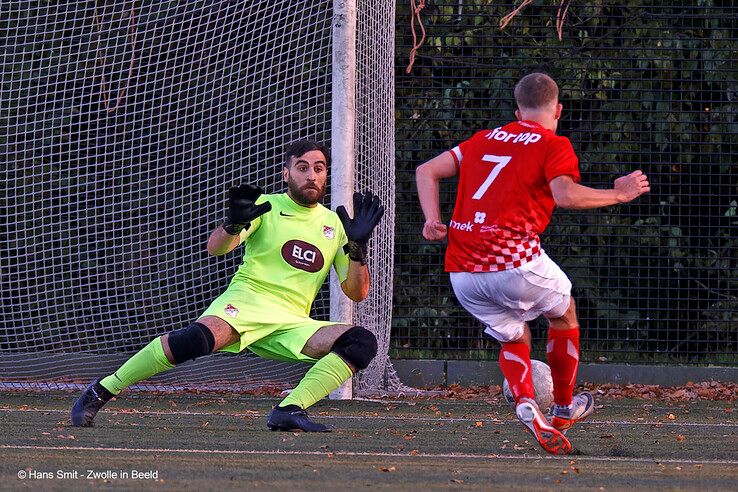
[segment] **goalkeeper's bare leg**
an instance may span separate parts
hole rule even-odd
[[[267,423],[269,429],[275,431],[283,431],[300,430],[308,432],[330,432],[328,428],[322,424],[311,421],[307,414],[306,409],[329,394],[347,380],[358,370],[366,368],[377,353],[377,342],[375,336],[368,330],[359,326],[337,324],[320,327],[306,342],[301,352],[317,361],[300,382],[285,399],[270,412]]]
[[[208,354],[239,341],[239,334],[228,323],[214,316],[205,316],[187,327],[157,337],[127,361],[111,375],[94,381],[77,400],[71,409],[71,419],[74,426],[91,426],[98,411],[112,398],[129,386],[172,368],[177,364]]]
[[[328,432],[325,426],[312,422],[307,415],[306,409],[338,387],[356,371],[367,367],[377,352],[377,344],[375,336],[363,327],[333,324],[319,328],[308,340],[302,350],[303,354],[318,360],[295,389],[269,414],[268,427],[272,430],[301,430],[309,432]],[[114,396],[130,385],[172,368],[178,363],[208,354],[238,342],[240,337],[237,331],[222,319],[214,316],[205,316],[186,328],[156,338],[109,376],[93,382],[77,400],[72,409],[72,423],[76,426],[91,426],[98,411]]]

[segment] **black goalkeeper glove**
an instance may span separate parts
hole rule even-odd
[[[379,198],[369,191],[362,195],[360,192],[354,192],[353,199],[354,218],[350,219],[344,206],[337,207],[336,212],[343,225],[348,239],[347,250],[350,259],[359,262],[363,265],[366,265],[367,249],[367,243],[374,229],[381,219],[384,213],[384,208],[380,203]]]
[[[255,204],[256,200],[264,192],[261,188],[255,185],[242,184],[237,187],[231,187],[229,190],[227,215],[222,228],[230,235],[238,235],[243,229],[248,227],[251,221],[267,212],[271,210],[271,203],[267,201],[259,205]]]

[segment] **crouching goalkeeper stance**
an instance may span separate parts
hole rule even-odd
[[[110,375],[94,381],[76,401],[70,414],[74,426],[91,426],[95,416],[108,400],[127,387],[186,361],[218,351],[238,353],[247,348],[261,357],[313,364],[298,385],[269,415],[267,425],[270,430],[302,430],[308,432],[328,432],[328,427],[310,420],[305,410],[337,388],[357,371],[367,367],[378,351],[376,337],[364,327],[316,320],[309,318],[310,307],[333,265],[345,294],[357,303],[368,296],[367,242],[385,212],[378,199],[370,193],[353,195],[353,219],[342,205],[335,213],[319,204],[326,193],[328,155],[321,145],[308,141],[297,141],[288,149],[282,176],[289,190],[285,194],[264,195],[256,185],[242,185],[229,190],[227,218],[210,235],[207,246],[212,255],[223,255],[246,242],[244,259],[226,291],[212,302],[199,319],[188,326],[157,337]]]

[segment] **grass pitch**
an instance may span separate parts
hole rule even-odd
[[[500,398],[481,401],[426,399],[355,401],[322,401],[310,410],[313,418],[334,428],[332,433],[320,434],[272,432],[266,428],[266,415],[278,399],[235,395],[148,394],[129,393],[109,403],[98,415],[93,428],[74,428],[69,423],[69,410],[77,393],[10,393],[0,393],[0,421],[3,431],[0,441],[0,488],[68,490],[86,488],[180,490],[184,489],[339,490],[354,488],[389,490],[526,490],[537,489],[622,490],[627,489],[734,490],[738,481],[738,419],[734,401],[699,401],[674,403],[640,400],[599,400],[596,413],[566,434],[582,455],[560,457],[547,455],[515,419],[512,410]]]

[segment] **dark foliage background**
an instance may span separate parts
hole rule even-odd
[[[409,12],[405,2],[398,4],[397,45],[397,233],[394,306],[393,355],[398,357],[439,358],[497,358],[496,342],[481,335],[481,326],[456,303],[443,267],[444,246],[425,242],[420,235],[423,220],[415,192],[413,168],[470,136],[475,130],[499,126],[514,118],[513,86],[519,77],[533,70],[545,70],[559,82],[565,113],[558,131],[571,139],[579,156],[584,185],[608,188],[616,177],[639,168],[649,175],[653,191],[631,204],[584,212],[557,211],[543,241],[544,247],[572,279],[582,329],[583,361],[612,361],[738,364],[738,216],[738,7],[734,1],[663,2],[646,0],[572,2],[560,42],[554,30],[558,1],[536,1],[522,12],[501,32],[498,20],[514,8],[513,3],[487,0],[430,1],[422,13],[428,36],[409,75],[404,72],[412,42]],[[456,183],[449,182],[440,191],[445,220],[450,219]],[[545,323],[532,326],[538,355],[542,357]]]

